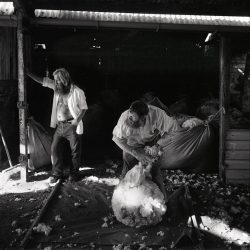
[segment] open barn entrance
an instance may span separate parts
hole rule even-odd
[[[59,67],[64,67],[68,69],[74,81],[85,91],[89,108],[85,121],[85,139],[84,158],[102,159],[106,157],[119,155],[111,140],[112,136],[112,131],[122,111],[128,108],[131,101],[141,98],[147,91],[156,96],[168,107],[172,106],[174,112],[195,116],[199,115],[198,110],[204,101],[211,99],[218,99],[219,91],[219,71],[218,48],[216,39],[208,46],[204,42],[208,33],[202,32],[185,32],[157,30],[117,29],[93,29],[69,28],[48,28],[33,29],[32,34],[33,43],[32,58],[32,70],[38,74],[45,75],[47,69],[51,77],[54,70]],[[28,81],[28,95],[30,107],[30,115],[34,116],[36,120],[46,126],[49,124],[52,95],[45,89],[41,90],[40,86],[36,86]],[[199,117],[203,120],[208,117]]]
[[[242,43],[243,32],[249,32],[250,19],[233,17],[142,14],[109,13],[89,11],[69,12],[57,5],[56,11],[48,10],[48,15],[39,5],[26,12],[21,0],[14,0],[18,10],[14,17],[0,19],[1,23],[11,25],[16,28],[16,33],[0,36],[5,45],[17,38],[17,57],[15,43],[8,52],[8,47],[2,47],[4,56],[2,60],[8,66],[6,72],[13,70],[13,79],[19,79],[12,84],[18,88],[18,98],[20,143],[20,161],[25,162],[20,173],[30,178],[18,180],[16,174],[9,179],[3,173],[0,185],[2,224],[3,239],[0,246],[44,248],[83,247],[87,249],[140,249],[177,248],[178,244],[196,246],[203,250],[203,243],[206,248],[220,249],[227,247],[238,249],[249,245],[249,186],[226,185],[222,180],[244,183],[249,179],[249,150],[249,131],[244,129],[249,122],[243,115],[244,111],[249,116],[249,46],[248,38]],[[112,140],[112,131],[122,111],[128,108],[131,101],[141,98],[149,103],[153,100],[181,124],[190,118],[199,117],[203,122],[187,128],[175,137],[168,136],[170,142],[180,143],[168,151],[167,162],[178,162],[187,142],[197,142],[194,131],[201,131],[201,138],[211,135],[209,116],[216,124],[216,146],[209,144],[211,151],[202,149],[203,155],[198,154],[198,162],[220,168],[220,173],[195,173],[180,167],[161,169],[166,198],[159,192],[156,198],[167,205],[167,212],[160,223],[152,227],[144,228],[137,227],[135,223],[148,223],[156,213],[144,202],[145,198],[152,200],[152,189],[148,189],[146,171],[139,175],[143,165],[135,166],[127,177],[121,180],[121,152]],[[45,160],[50,161],[50,147],[53,132],[49,127],[53,93],[32,82],[25,74],[26,67],[37,75],[51,77],[56,68],[65,67],[70,73],[75,83],[85,91],[89,108],[84,118],[83,155],[78,182],[71,181],[67,172],[70,162],[69,152],[63,152],[65,166],[62,177],[48,196],[51,172],[39,168],[34,159],[42,166]],[[234,107],[230,123],[236,130],[228,131],[227,119],[231,112],[228,97],[232,93],[231,103]],[[0,88],[4,94],[1,103],[8,99],[7,89],[12,82],[8,81]],[[14,109],[15,100],[10,105],[1,107],[7,117]],[[138,183],[131,183],[129,176],[136,168],[139,178]],[[146,191],[138,200],[134,192],[139,186]],[[5,57],[18,66],[16,71]],[[26,111],[36,119],[27,120]],[[122,194],[114,195],[119,188],[123,189]],[[87,9],[79,6],[80,1],[73,9]],[[217,159],[216,164],[210,164],[211,159]],[[6,127],[11,128],[10,124],[4,119]],[[36,168],[29,168],[31,160]],[[47,2],[47,9],[53,1]],[[32,135],[34,145],[30,145]],[[127,224],[119,219],[126,219]],[[165,209],[163,205],[160,215]],[[135,225],[130,229],[127,225]],[[35,120],[46,128],[41,127]]]

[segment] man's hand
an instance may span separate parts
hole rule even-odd
[[[136,159],[140,162],[143,164],[141,165],[148,165],[148,164],[153,162],[154,160],[155,159],[150,156],[145,152],[137,149],[138,150],[133,150],[133,154]]]
[[[155,145],[151,147],[147,146],[145,148],[145,152],[149,155],[153,157],[158,157],[161,151],[161,149],[159,145],[155,144]]]
[[[77,119],[74,119],[68,122],[72,124],[70,125],[77,126],[78,126],[78,122],[79,123]]]

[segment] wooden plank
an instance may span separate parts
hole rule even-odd
[[[19,113],[19,136],[20,148],[19,146],[20,153],[19,162],[23,162],[26,166],[26,174],[28,170],[28,163],[27,136],[27,105],[26,107],[27,96],[26,85],[24,73],[24,45],[23,24],[23,17],[21,12],[17,12],[18,18],[17,38],[18,60],[18,97],[19,105],[18,103]],[[25,179],[28,179],[28,175],[27,178]]]
[[[244,129],[240,129],[242,130],[228,130],[226,134],[226,139],[229,140],[235,140],[239,141],[244,140],[242,141],[249,140],[250,142],[250,130]]]
[[[17,19],[15,15],[6,16],[0,15],[0,27],[17,27]]]
[[[250,151],[246,150],[239,151],[235,150],[237,151],[226,150],[225,155],[225,160],[250,160]]]
[[[22,248],[22,249],[26,248],[26,247],[31,236],[33,231],[33,229],[35,226],[42,218],[46,212],[48,208],[55,196],[55,195],[58,191],[62,183],[61,179],[57,184],[52,190],[45,202],[44,205],[33,222],[29,229],[25,235],[24,239],[22,240],[20,245]]]
[[[7,27],[0,27],[0,66],[1,64],[0,71],[0,80],[10,80],[15,79],[17,78],[16,71],[16,33],[15,29]]]
[[[250,141],[225,141],[225,149],[228,150],[236,151],[239,150],[248,150],[249,152],[250,148]]]
[[[219,138],[219,174],[221,179],[225,180],[225,169],[224,162],[225,152],[224,154],[225,146],[225,129],[226,121],[225,112],[227,109],[229,103],[228,98],[229,93],[230,73],[230,48],[228,39],[225,35],[221,35],[220,42],[219,66],[219,82],[220,86],[219,101],[219,107],[221,111],[220,116]]]
[[[247,54],[245,66],[244,75],[243,91],[242,102],[242,112],[245,113],[250,113],[250,83],[249,79],[250,75],[250,53],[248,52]]]
[[[250,161],[248,160],[227,160],[225,161],[226,167],[226,171],[229,170],[250,170]]]
[[[226,182],[227,184],[231,183],[229,184],[250,184],[250,180],[248,179],[227,179]]]
[[[47,26],[70,27],[85,27],[114,28],[137,29],[142,29],[165,30],[170,30],[193,31],[203,31],[210,32],[208,31],[214,32],[214,30],[228,32],[243,32],[250,33],[250,26],[230,26],[232,25],[224,26],[220,26],[197,24],[183,24],[163,23],[159,25],[159,23],[135,22],[109,21],[81,20],[67,19],[45,18],[32,18],[30,19],[32,26]]]
[[[246,170],[226,170],[226,179],[240,179],[244,180],[245,179],[250,181],[250,169]]]

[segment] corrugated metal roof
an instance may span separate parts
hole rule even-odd
[[[141,13],[170,14],[177,13],[175,14],[198,15],[217,15],[240,16],[250,16],[250,0],[59,0],[23,0],[23,2],[33,13],[35,9],[63,10],[86,11],[109,12]]]
[[[14,12],[14,7],[13,2],[0,2],[0,15],[12,15]]]
[[[49,18],[75,20],[97,21],[118,22],[133,22],[148,23],[171,24],[181,24],[202,25],[225,26],[229,26],[250,27],[250,17],[228,16],[219,16],[197,15],[186,15],[164,14],[151,14],[129,13],[103,12],[81,11],[54,10],[53,10],[35,9],[35,17]]]

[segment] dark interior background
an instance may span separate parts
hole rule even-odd
[[[219,72],[218,45],[216,40],[206,51],[203,43],[208,33],[194,32],[175,32],[148,30],[110,30],[78,29],[74,28],[62,29],[47,29],[32,30],[32,71],[41,76],[45,76],[47,67],[51,78],[54,70],[60,67],[65,67],[70,73],[75,83],[85,91],[89,108],[85,118],[85,133],[83,137],[85,157],[107,158],[111,155],[117,155],[117,150],[112,141],[112,131],[122,111],[128,108],[132,101],[141,97],[145,92],[152,91],[158,96],[163,103],[169,106],[175,102],[185,98],[187,107],[186,111],[190,115],[195,115],[198,107],[204,98],[218,97],[219,91]],[[46,127],[49,126],[53,92],[36,84],[28,79],[28,92],[29,114]],[[46,49],[41,48],[38,44],[46,44]]]

